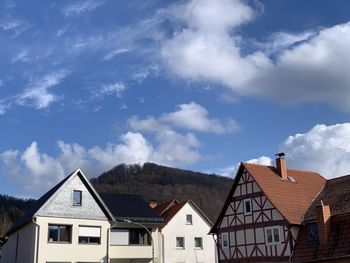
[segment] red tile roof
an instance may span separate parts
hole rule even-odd
[[[346,175],[348,176],[344,176],[328,180],[327,181],[325,186],[320,193],[315,199],[310,207],[306,213],[304,221],[312,221],[316,219],[316,206],[321,204],[321,199],[324,204],[328,204],[330,207],[332,215],[341,214],[350,212],[350,175]]]
[[[288,169],[287,172],[288,176],[292,176],[296,182],[295,183],[288,180],[281,180],[281,179],[275,167],[247,163],[243,163],[242,166],[252,175],[256,182],[279,212],[288,220],[290,224],[301,224],[303,220],[304,215],[314,199],[320,192],[326,183],[326,179],[319,174],[315,172],[296,170]]]
[[[218,225],[226,210],[229,204],[235,189],[244,170],[247,170],[274,206],[290,224],[300,225],[302,223],[304,215],[314,199],[322,189],[326,183],[326,179],[316,172],[288,169],[287,170],[287,175],[295,180],[295,183],[288,179],[289,180],[282,180],[276,168],[272,166],[268,166],[248,163],[241,163],[232,187],[219,216],[216,222],[210,232],[215,234],[217,231]]]
[[[292,262],[314,262],[322,259],[322,262],[331,262],[326,260],[334,259],[338,258],[344,260],[340,262],[350,262],[350,213],[344,213],[346,214],[341,214],[331,217],[330,230],[327,245],[323,246],[319,245],[319,241],[308,242],[308,238],[310,233],[312,224],[317,224],[315,223],[309,223],[302,227],[300,230],[294,251],[293,253]]]

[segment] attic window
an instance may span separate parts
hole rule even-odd
[[[311,226],[310,232],[307,239],[308,243],[311,243],[318,242],[319,238],[318,227],[317,228],[317,223],[312,223]]]
[[[186,217],[186,224],[188,225],[192,225],[192,215],[191,214],[187,214]]]
[[[72,205],[75,206],[81,206],[82,204],[82,191],[77,190],[73,190],[73,200]]]
[[[248,199],[244,200],[244,213],[245,215],[249,215],[252,214],[252,206],[251,199]]]

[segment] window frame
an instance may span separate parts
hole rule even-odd
[[[243,207],[244,213],[244,215],[251,215],[253,211],[251,210],[253,210],[252,207],[252,202],[251,198],[247,199],[244,199],[243,203],[244,205],[244,209]],[[246,209],[246,203],[249,203],[250,210],[249,213]]]
[[[73,225],[69,224],[64,224],[48,223],[48,226],[47,243],[54,244],[72,244],[72,237],[73,229]],[[61,241],[60,238],[60,227],[69,227],[70,230],[69,241]],[[49,231],[50,226],[57,226],[58,228],[57,241],[50,241],[50,229]]]
[[[268,246],[269,245],[281,244],[281,235],[280,226],[272,226],[270,227],[266,227],[265,230],[265,242]],[[268,240],[268,236],[267,232],[270,231],[271,231],[272,237],[272,242],[269,242]],[[275,239],[274,230],[278,229],[276,230],[278,230],[278,236],[279,240],[277,242]]]
[[[102,227],[100,226],[84,225],[79,225],[78,232],[78,245],[101,245]],[[100,236],[98,237],[88,236],[80,236],[79,233],[79,229],[80,227],[84,227],[89,228],[87,227],[94,228],[99,228],[100,230]],[[99,242],[98,243],[94,242],[89,242],[90,238],[99,238]],[[88,238],[88,242],[85,243],[80,241],[80,239],[81,237],[84,238]]]
[[[186,225],[193,225],[193,218],[192,214],[186,214]],[[190,220],[187,219],[191,218],[190,219]]]
[[[75,207],[81,207],[82,205],[82,190],[78,190],[74,189],[73,191],[72,189],[72,206]],[[75,204],[74,201],[74,194],[77,192],[81,193],[80,194],[80,204]]]
[[[176,239],[176,243],[175,246],[176,244],[176,249],[185,249],[185,237],[183,236],[177,236]],[[179,240],[181,238],[183,241],[183,246],[181,247],[177,246],[178,244],[177,240],[178,242],[178,238]]]
[[[194,247],[195,249],[202,250],[203,248],[203,237],[194,237]],[[199,239],[200,241],[200,245],[202,246],[196,246],[196,239]]]
[[[229,237],[228,232],[224,232],[220,234],[221,244],[222,248],[228,248],[229,246]],[[226,238],[227,244],[226,246],[224,240],[224,239]]]

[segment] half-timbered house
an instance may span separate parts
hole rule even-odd
[[[283,153],[276,160],[276,167],[245,163],[241,163],[237,173],[231,190],[220,214],[211,231],[212,234],[217,234],[217,246],[220,263],[233,262],[289,262],[304,215],[313,200],[324,186],[326,181],[322,176],[314,172],[287,169]]]

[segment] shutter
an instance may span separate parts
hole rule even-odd
[[[100,237],[101,235],[101,228],[99,227],[91,227],[79,226],[79,236],[82,237]]]

